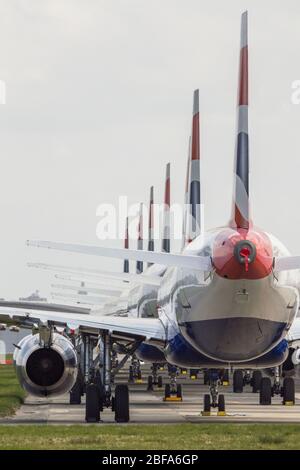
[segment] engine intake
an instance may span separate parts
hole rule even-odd
[[[66,393],[74,386],[77,377],[78,367],[77,354],[71,342],[63,336],[57,333],[53,333],[51,347],[41,347],[40,343],[39,334],[24,337],[17,346],[14,353],[14,362],[18,379],[22,387],[31,394],[39,397],[59,395]]]

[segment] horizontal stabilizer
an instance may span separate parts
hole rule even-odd
[[[153,252],[138,250],[115,248],[110,248],[77,244],[72,244],[60,242],[40,241],[27,241],[27,246],[52,249],[62,251],[74,252],[83,254],[116,258],[121,259],[129,259],[133,260],[159,264],[160,265],[192,269],[203,271],[210,271],[212,268],[210,257],[197,256],[193,255],[186,255],[157,252]]]
[[[274,271],[278,271],[293,270],[299,269],[300,271],[300,256],[287,256],[285,257],[279,257],[274,259]]]

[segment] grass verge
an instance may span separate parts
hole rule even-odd
[[[20,386],[17,380],[14,369],[13,365],[0,365],[0,416],[2,417],[8,415],[13,414],[23,401],[25,394],[23,390]]]
[[[181,449],[221,449],[247,449],[251,450],[258,449],[300,449],[300,425],[286,424],[192,424],[162,425],[158,426],[150,425],[103,425],[80,425],[62,426],[46,425],[0,425],[0,449],[95,449],[99,450],[122,449],[172,450]]]

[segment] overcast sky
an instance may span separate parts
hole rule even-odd
[[[0,248],[1,296],[15,298],[39,288],[42,294],[49,295],[51,275],[25,267],[28,260],[119,269],[121,262],[66,253],[47,252],[24,246],[26,239],[40,239],[100,244],[96,237],[96,207],[102,203],[116,203],[119,195],[128,195],[130,202],[148,201],[149,186],[154,184],[156,203],[162,199],[165,164],[171,161],[172,199],[181,203],[183,195],[188,138],[190,131],[193,89],[200,89],[202,184],[206,228],[227,223],[231,209],[240,13],[249,8],[251,204],[255,224],[277,235],[293,253],[300,254],[300,105],[291,104],[292,82],[300,79],[300,1],[185,0],[0,0],[0,79],[6,82],[6,105],[0,105],[0,186],[1,239]]]

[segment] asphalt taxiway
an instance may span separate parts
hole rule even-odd
[[[259,406],[259,394],[253,393],[249,385],[245,386],[243,393],[239,394],[233,393],[231,383],[227,386],[220,386],[220,393],[225,393],[226,405],[226,416],[217,416],[217,410],[212,410],[211,416],[202,416],[201,412],[203,404],[203,395],[208,392],[208,387],[203,385],[203,377],[201,373],[196,380],[191,380],[189,376],[179,375],[178,382],[182,384],[183,392],[183,402],[163,402],[163,390],[147,392],[147,370],[143,370],[145,383],[130,385],[130,423],[139,424],[151,424],[160,423],[170,424],[179,423],[224,422],[258,422],[262,423],[273,422],[289,422],[293,423],[300,422],[300,381],[296,383],[296,402],[294,406],[283,406],[281,396],[275,396],[272,400],[272,406]],[[65,395],[61,397],[45,399],[28,396],[25,402],[13,417],[0,419],[1,424],[85,424],[85,414],[84,397],[81,405],[69,405],[69,396]],[[114,414],[106,408],[101,414],[101,425],[108,423],[114,423]],[[124,369],[116,379],[116,383],[127,383],[128,373]],[[165,383],[167,379],[166,372],[163,372]]]

